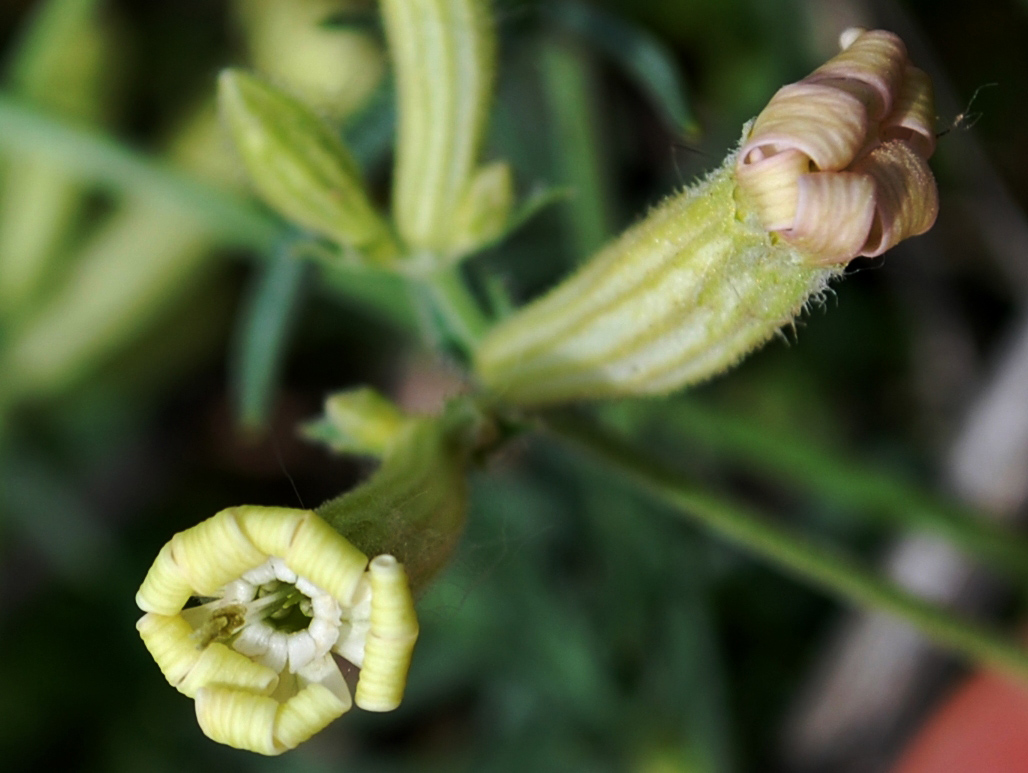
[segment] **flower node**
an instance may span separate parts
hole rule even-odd
[[[736,174],[742,203],[752,208],[763,225],[822,265],[845,263],[856,256],[877,256],[906,238],[926,232],[934,223],[938,209],[938,193],[927,161],[935,148],[934,105],[929,76],[909,62],[904,43],[890,31],[849,29],[841,37],[842,52],[801,81],[780,88],[746,134],[736,162]]]

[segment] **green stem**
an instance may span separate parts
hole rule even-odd
[[[457,266],[435,272],[425,279],[425,284],[435,306],[442,316],[448,327],[466,353],[471,354],[490,326],[490,322],[467,286]]]
[[[553,120],[553,158],[560,183],[573,189],[574,197],[568,208],[568,229],[571,235],[576,258],[582,260],[596,251],[607,241],[610,206],[609,188],[600,149],[603,145],[597,128],[602,122],[593,104],[593,82],[589,59],[579,50],[563,42],[547,41],[542,46],[540,65],[545,93]]]
[[[654,415],[650,410],[652,404],[640,407],[679,441],[687,440],[710,449],[721,458],[740,463],[755,471],[808,490],[838,505],[896,525],[933,531],[946,537],[970,553],[976,554],[990,566],[1022,580],[1028,579],[1028,540],[965,507],[940,500],[886,471],[873,469],[836,455],[799,437],[763,426],[749,419],[687,399],[658,404],[661,411]]]
[[[0,94],[0,147],[15,154],[36,153],[74,174],[93,182],[140,196],[163,199],[191,213],[214,234],[228,243],[267,252],[288,233],[288,228],[279,221],[242,199],[220,191],[128,148],[99,132],[75,127],[48,116],[7,95]]]
[[[955,617],[942,608],[922,599],[871,573],[847,556],[767,521],[734,502],[701,491],[681,479],[677,473],[640,452],[618,437],[594,425],[567,415],[548,417],[543,426],[547,432],[561,441],[587,453],[612,470],[631,480],[657,499],[722,537],[777,565],[798,578],[811,583],[844,600],[892,614],[906,621],[937,643],[961,653],[982,664],[1028,679],[1028,652],[1003,637]]]

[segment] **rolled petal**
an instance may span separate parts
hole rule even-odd
[[[343,700],[334,692],[322,684],[314,683],[308,685],[278,708],[275,720],[274,737],[278,745],[285,749],[292,749],[326,727],[330,723],[348,711],[353,706],[346,691],[347,700]]]
[[[269,556],[285,556],[301,523],[310,515],[311,511],[286,508],[255,506],[240,506],[225,512],[232,512],[243,530],[257,548]]]
[[[371,624],[365,645],[364,660],[357,687],[355,699],[358,706],[369,711],[390,711],[398,707],[402,699],[413,649],[419,630],[407,578],[402,565],[391,556],[383,555],[372,560],[369,569],[372,590],[371,611]]]
[[[177,688],[200,659],[201,653],[191,635],[193,630],[179,615],[169,616],[149,612],[137,622],[136,627],[147,649],[169,683]]]
[[[330,594],[341,604],[348,606],[367,566],[367,557],[320,518],[311,513],[301,524],[288,550],[284,556],[287,563],[293,570]]]
[[[741,163],[746,163],[752,151],[759,148],[767,155],[786,149],[794,149],[806,154],[818,169],[824,171],[841,170],[851,163],[859,150],[865,143],[869,126],[865,107],[856,97],[839,89],[824,85],[799,82],[783,87],[778,91],[755,121],[750,138],[744,143],[739,157]]]
[[[866,84],[872,88],[876,98],[869,112],[870,120],[879,121],[893,109],[893,102],[902,82],[907,59],[906,47],[900,38],[893,33],[883,30],[861,31],[855,35],[856,30],[847,30],[841,40],[844,46],[843,51],[820,67],[804,80],[811,83],[835,79],[850,79]]]
[[[274,734],[276,718],[280,704],[272,698],[231,688],[213,686],[200,689],[196,695],[195,708],[198,722],[203,732],[212,740],[236,748],[270,756],[282,753],[287,747],[276,744]]]
[[[265,695],[274,690],[279,680],[277,672],[215,641],[204,648],[197,661],[186,677],[178,686],[179,691],[189,697],[195,697],[201,689],[210,685],[229,686],[247,690],[254,694]]]
[[[136,595],[136,604],[142,611],[174,616],[182,608],[194,592],[190,583],[173,557],[171,542],[162,547],[142,583]]]
[[[175,535],[171,541],[171,555],[197,595],[209,596],[214,594],[226,584],[265,562],[268,556],[256,547],[241,528],[232,510],[225,510],[189,529]]]
[[[866,242],[871,229],[875,211],[875,183],[869,175],[846,172],[804,174],[799,180],[797,213],[793,227],[782,234],[792,245],[814,256],[819,264],[845,263],[858,255]]]
[[[810,171],[810,160],[803,152],[790,149],[767,157],[753,163],[740,164],[737,169],[737,177],[740,187],[745,190],[764,227],[771,231],[791,228],[796,216],[799,178]]]
[[[922,234],[931,228],[938,214],[938,194],[934,178],[925,160],[906,143],[894,140],[882,144],[856,165],[856,169],[871,176],[876,186],[876,215],[868,241],[861,254],[869,256],[879,255],[906,238]]]
[[[907,65],[902,88],[892,112],[884,119],[880,133],[883,140],[905,140],[922,158],[929,158],[933,153],[936,145],[934,93],[931,80],[925,72],[912,65]]]

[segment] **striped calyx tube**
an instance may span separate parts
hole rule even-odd
[[[745,126],[740,148],[704,180],[667,200],[600,252],[577,273],[494,328],[480,343],[474,361],[479,380],[499,399],[514,404],[537,406],[579,400],[668,393],[722,372],[765,342],[816,300],[854,257],[879,255],[903,239],[923,233],[933,225],[938,209],[937,187],[926,161],[934,149],[934,107],[929,77],[909,63],[904,43],[891,32],[851,29],[841,35],[842,52],[802,81],[782,88],[756,119]]]

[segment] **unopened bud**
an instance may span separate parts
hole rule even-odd
[[[387,264],[395,255],[396,249],[388,227],[371,202],[355,162],[335,132],[308,108],[287,94],[251,75],[229,69],[221,75],[219,82],[219,104],[242,160],[257,191],[265,201],[289,219],[360,253],[373,263]]]
[[[496,44],[488,0],[383,0],[380,4],[396,75],[398,99],[398,128],[393,213],[401,237],[412,251],[430,252],[451,262],[468,242],[467,227],[459,228],[456,219],[476,175],[476,165],[490,107],[495,70]]]
[[[879,255],[905,238],[923,233],[933,225],[938,209],[937,187],[926,162],[934,149],[934,109],[931,84],[925,73],[909,63],[904,43],[892,32],[851,29],[843,34],[844,51],[801,81],[781,89],[755,121],[740,150],[736,165],[742,207],[751,207],[764,226],[810,256],[810,260],[826,264],[846,262],[855,257]]]
[[[931,89],[927,76],[908,62],[902,42],[892,33],[856,31],[845,35],[846,50],[801,82],[782,88],[744,134],[741,148],[704,181],[668,200],[603,250],[575,275],[495,328],[483,339],[474,359],[482,382],[500,399],[529,406],[596,398],[666,393],[713,376],[729,368],[795,318],[857,255],[878,255],[905,238],[925,232],[934,222],[938,205],[937,187],[925,161],[934,148]]]
[[[386,454],[403,429],[411,420],[402,414],[394,404],[372,389],[366,387],[333,394],[325,401],[325,416],[303,426],[303,435],[309,439],[323,442],[336,452],[382,457]]]

